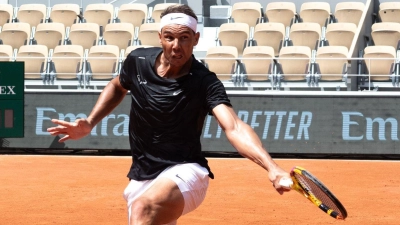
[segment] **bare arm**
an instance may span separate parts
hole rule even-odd
[[[269,154],[263,147],[261,142],[259,138],[252,128],[241,120],[238,117],[232,108],[227,106],[223,104],[220,104],[213,109],[213,113],[217,120],[219,124],[226,134],[229,141],[237,150],[241,155],[249,159],[262,167],[269,172],[268,175],[269,178],[278,192],[282,194],[285,189],[279,185],[279,180],[283,177],[290,178],[289,174],[279,167]]]
[[[65,135],[58,142],[63,142],[69,139],[79,139],[89,134],[95,125],[99,122],[115,108],[122,101],[128,91],[122,87],[119,80],[119,77],[116,77],[108,83],[100,95],[92,111],[87,119],[79,119],[74,122],[68,122],[54,119],[51,121],[59,126],[46,129],[50,134],[54,136],[61,135]]]
[[[106,87],[103,90],[99,97],[97,102],[92,110],[92,111],[87,119],[88,121],[92,126],[92,128],[113,110],[118,106],[125,96],[127,92],[127,90],[122,87],[119,80],[119,76],[117,76],[117,77],[110,81]]]

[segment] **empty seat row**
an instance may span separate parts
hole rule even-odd
[[[272,82],[271,86],[276,86],[280,87],[281,82],[292,81],[303,81],[306,83],[317,83],[320,81],[337,81],[341,82],[347,78],[346,74],[347,72],[348,61],[347,57],[348,51],[346,47],[342,46],[327,46],[319,48],[317,51],[313,51],[309,48],[305,46],[293,46],[283,47],[280,52],[279,57],[275,57],[273,48],[266,46],[257,46],[247,47],[244,51],[243,56],[239,59],[237,49],[232,46],[216,46],[209,49],[205,58],[204,62],[210,70],[216,73],[220,80],[239,83],[248,82],[268,81]],[[315,56],[315,63],[311,62]]]
[[[10,4],[0,4],[0,26],[4,26],[6,23],[19,22],[28,23],[32,27],[36,27],[38,24],[50,21],[62,23],[67,27],[69,27],[79,19],[80,11],[79,5],[75,4],[55,4],[48,12],[48,8],[43,4],[24,4],[17,8],[16,6],[15,8]]]
[[[340,81],[346,78],[347,60],[347,48],[328,46],[319,48],[316,52],[316,64],[311,64],[312,52],[307,46],[290,46],[282,48],[279,57],[275,57],[273,48],[266,46],[252,46],[245,49],[243,57],[239,58],[236,48],[232,46],[217,46],[209,49],[207,55],[203,61],[208,68],[217,74],[218,78],[224,81],[232,81],[240,83],[249,82],[269,81],[279,87],[281,82],[292,81],[307,81],[305,83],[324,81]],[[11,46],[0,45],[0,59],[10,61],[25,61],[25,79],[41,80],[46,84],[54,84],[55,80],[77,80],[80,86],[88,84],[93,80],[110,80],[118,74],[122,63],[129,52],[139,46],[130,46],[122,56],[117,46],[111,45],[105,45],[93,46],[88,52],[78,45],[66,45],[58,46],[50,53],[45,45],[28,45],[22,46],[14,58]]]
[[[84,49],[88,49],[92,46],[100,44],[104,44],[117,45],[121,50],[133,45],[140,43],[144,45],[160,46],[158,35],[159,26],[158,23],[152,23],[142,24],[136,34],[132,24],[128,23],[115,23],[107,24],[101,37],[99,27],[96,23],[81,23],[73,24],[71,28],[66,30],[62,23],[45,23],[39,24],[34,32],[31,32],[29,23],[10,23],[4,24],[2,32],[0,34],[0,44],[12,45],[13,49],[18,49],[23,45],[35,44],[46,45],[48,49],[53,49],[57,46],[67,44],[81,45]]]
[[[269,87],[279,89],[283,87],[336,87],[337,91],[341,87],[346,87],[348,76],[354,76],[358,77],[360,87],[368,87],[370,85],[376,89],[379,87],[400,87],[400,51],[391,46],[382,46],[367,46],[364,50],[361,56],[364,60],[356,60],[361,62],[362,67],[359,67],[358,74],[348,74],[349,63],[352,59],[348,57],[348,52],[346,47],[340,46],[325,46],[312,51],[307,46],[290,46],[282,48],[278,57],[274,57],[274,52],[272,48],[267,46],[252,46],[245,49],[242,57],[239,57],[236,48],[232,46],[219,46],[211,47],[207,52],[204,62],[209,69],[217,74],[218,78],[224,82],[225,86],[231,83],[235,87]]]
[[[340,46],[325,46],[313,51],[305,46],[293,46],[283,47],[278,57],[274,57],[272,48],[265,46],[257,46],[247,47],[244,51],[243,56],[240,58],[235,47],[231,46],[216,46],[209,49],[205,58],[204,62],[211,71],[215,72],[220,79],[225,82],[235,82],[237,83],[267,81],[271,82],[271,86],[280,87],[280,84],[287,81],[294,82],[319,83],[320,81],[333,82],[339,82],[344,81],[345,85],[347,78],[347,69],[349,65],[348,51],[346,47]],[[367,46],[364,50],[362,62],[365,68],[357,75],[364,80],[376,82],[387,82],[392,83],[392,86],[399,86],[400,80],[400,64],[399,51],[391,46],[380,46]]]
[[[307,46],[293,46],[283,47],[278,57],[275,57],[272,47],[264,46],[252,46],[245,49],[243,57],[239,58],[236,48],[232,46],[216,46],[209,49],[203,62],[209,69],[217,74],[218,78],[224,82],[244,83],[249,82],[271,82],[270,86],[281,88],[281,83],[290,82],[301,82],[305,84],[317,84],[321,81],[346,83],[348,62],[347,56],[348,52],[346,47],[329,46],[321,47],[316,51],[311,51]],[[120,55],[118,47],[111,45],[94,46],[86,53],[80,45],[70,45],[58,46],[49,55],[46,46],[40,45],[30,45],[22,46],[14,58],[11,46],[0,45],[0,61],[25,61],[25,79],[41,80],[45,83],[54,84],[55,80],[78,80],[75,84],[81,86],[85,82],[88,86],[91,80],[99,80],[108,81],[117,75],[123,61],[129,52],[140,46],[132,46],[127,49],[124,55]],[[367,46],[363,55],[364,59],[365,70],[361,75],[372,81],[382,81],[399,82],[399,67],[395,49],[391,46]]]
[[[167,7],[178,3],[164,3],[156,4],[153,8],[149,8],[146,4],[140,3],[135,3],[123,4],[119,7],[115,7],[111,4],[102,3],[100,4],[88,4],[84,11],[76,4],[56,4],[52,7],[47,7],[43,4],[22,4],[15,13],[13,5],[7,4],[0,4],[0,26],[12,21],[26,22],[35,27],[40,23],[48,21],[63,23],[66,27],[70,27],[74,23],[86,21],[87,22],[96,23],[100,26],[104,26],[109,23],[118,21],[123,22],[130,23],[135,27],[146,22],[159,22],[161,12]],[[238,2],[233,5],[231,17],[232,21],[247,23],[250,27],[254,27],[257,22],[267,21],[283,23],[285,27],[290,25],[296,17],[305,22],[314,22],[319,23],[321,27],[325,25],[326,19],[332,16],[329,3],[325,2],[306,2],[301,5],[300,13],[297,16],[295,3],[291,2],[271,2],[266,5],[264,16],[263,8],[259,2]],[[335,21],[353,23],[358,25],[361,16],[365,6],[360,2],[338,2],[335,8]]]
[[[149,8],[147,4],[139,3],[135,3],[123,4],[119,7],[115,7],[111,4],[102,3],[98,4],[88,4],[83,13],[78,4],[56,4],[50,8],[43,4],[24,4],[17,8],[15,8],[10,4],[0,4],[0,27],[7,23],[16,22],[22,22],[29,23],[31,27],[37,27],[40,23],[51,22],[63,23],[65,27],[71,27],[73,23],[83,22],[94,23],[104,27],[109,23],[116,22],[131,23],[135,28],[146,22],[159,22],[161,13],[166,7],[177,4],[175,3],[164,3],[156,4],[153,8]]]
[[[225,23],[220,26],[217,35],[217,41],[216,45],[229,46],[234,46],[238,49],[239,55],[242,55],[244,49],[248,46],[256,45],[257,46],[272,46],[276,55],[278,55],[281,47],[290,45],[301,46],[306,46],[312,49],[317,49],[320,45],[343,46],[349,49],[354,39],[357,27],[352,23],[332,23],[328,25],[327,29],[321,29],[320,24],[308,22],[296,23],[289,28],[285,29],[284,25],[280,23],[270,22],[268,23],[260,23],[256,25],[254,31],[251,31],[246,23]]]
[[[268,3],[265,8],[265,16],[264,14],[262,5],[258,2],[238,2],[233,5],[231,11],[231,21],[246,23],[251,27],[255,27],[257,23],[264,21],[265,22],[276,22],[284,24],[286,27],[291,25],[296,19],[305,22],[311,22],[318,23],[321,27],[325,26],[327,20],[331,19],[338,22],[354,23],[357,27],[358,25],[362,14],[365,9],[364,3],[360,2],[349,2],[345,1],[337,3],[335,8],[334,17],[331,12],[331,5],[327,2],[306,2],[302,3],[299,14],[296,13],[296,6],[294,2],[279,2],[277,1]]]
[[[314,53],[306,46],[290,46],[282,48],[278,58],[273,56],[274,52],[272,48],[267,46],[255,46],[247,47],[244,51],[243,57],[239,58],[236,48],[231,46],[217,46],[209,49],[205,58],[204,62],[209,69],[217,74],[218,78],[225,82],[234,82],[238,83],[268,81],[272,86],[280,88],[282,83],[287,82],[319,83],[321,81],[334,81],[341,82],[347,79],[347,51],[345,47],[329,46],[321,47]],[[57,46],[53,53],[49,54],[45,45],[33,45],[21,46],[17,55],[13,58],[12,46],[0,45],[0,61],[25,61],[25,79],[40,79],[45,83],[52,83],[56,80],[77,80],[81,86],[84,81],[87,85],[92,80],[110,80],[118,74],[121,63],[129,52],[139,46],[132,46],[126,49],[125,55],[121,56],[117,46],[110,45],[94,46],[86,53],[80,45],[71,45]],[[372,81],[382,81],[399,82],[399,66],[397,62],[396,50],[391,46],[369,46],[365,48],[364,59],[365,70],[361,75]]]
[[[151,47],[149,46],[131,46],[124,50],[124,55],[121,55],[118,46],[112,45],[104,45],[92,46],[89,51],[85,51],[81,45],[64,45],[58,46],[52,51],[48,51],[47,47],[43,45],[25,45],[20,47],[18,51],[13,50],[11,46],[7,45],[0,45],[0,61],[25,61],[25,79],[41,80],[45,84],[54,84],[54,80],[78,80],[80,85],[85,83],[89,84],[91,80],[109,80],[119,74],[120,64],[131,51],[138,47]]]

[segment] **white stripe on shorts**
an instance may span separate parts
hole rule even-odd
[[[127,202],[128,212],[128,222],[130,218],[130,209],[133,202],[136,199],[152,186],[160,177],[168,178],[172,180],[176,183],[183,195],[185,203],[182,215],[184,215],[192,211],[198,207],[202,202],[205,198],[209,182],[208,170],[196,163],[189,163],[185,164],[180,164],[169,167],[162,172],[158,177],[152,180],[141,181],[131,180],[126,188],[125,188],[123,196]],[[175,222],[168,224],[171,225],[176,224],[176,220]]]

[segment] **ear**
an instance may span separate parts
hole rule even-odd
[[[195,39],[194,46],[196,46],[198,44],[200,36],[200,34],[198,31],[195,35]]]
[[[163,31],[159,31],[158,33],[160,46],[161,44],[162,46],[161,36],[161,32]]]

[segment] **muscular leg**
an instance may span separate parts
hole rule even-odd
[[[175,182],[167,178],[161,178],[154,183],[151,187],[138,198],[133,202],[131,208],[130,225],[157,225],[166,224],[176,220],[181,216],[184,206],[184,199],[182,194],[180,190]]]

